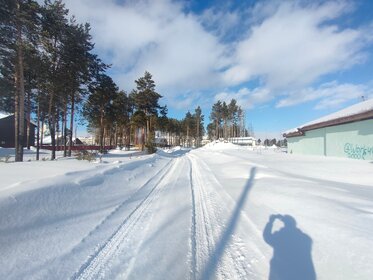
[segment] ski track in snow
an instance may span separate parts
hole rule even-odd
[[[228,209],[224,209],[224,202],[222,198],[216,195],[211,182],[217,183],[217,180],[201,161],[196,156],[189,154],[188,157],[190,164],[190,181],[191,187],[193,208],[192,223],[192,233],[191,242],[192,246],[191,275],[191,279],[244,279],[253,274],[248,264],[248,256],[246,256],[246,249],[242,241],[239,237],[232,235],[229,240],[223,240],[224,233],[228,230],[225,225],[230,222],[221,220],[222,213],[229,213]],[[202,176],[201,170],[205,170],[204,171]],[[221,211],[217,211],[220,207]]]
[[[158,174],[151,178],[129,198],[121,204],[124,205],[129,200],[141,192],[146,186],[154,184],[150,191],[137,205],[134,209],[123,221],[117,229],[105,243],[92,255],[88,259],[81,267],[78,272],[73,275],[72,279],[77,279],[81,280],[86,279],[101,279],[105,278],[105,272],[110,269],[110,263],[124,248],[125,240],[130,238],[130,234],[137,234],[136,227],[149,209],[153,201],[159,196],[161,189],[159,188],[160,184],[168,174],[171,174],[170,170],[173,168],[172,163],[175,160],[170,160],[159,172]]]
[[[183,158],[187,159],[189,167],[189,175],[191,194],[192,211],[191,226],[190,279],[242,279],[254,274],[250,266],[246,248],[242,239],[234,234],[227,240],[221,240],[226,230],[226,225],[230,222],[222,219],[222,213],[230,213],[221,197],[215,193],[214,189],[219,182],[205,163],[195,155],[190,154]],[[140,195],[145,188],[151,186],[151,190],[147,194],[134,208],[131,213],[127,216],[112,235],[81,266],[79,270],[73,275],[72,279],[103,279],[110,272],[111,264],[116,257],[127,248],[130,242],[132,251],[138,249],[142,242],[141,237],[137,236],[139,231],[137,227],[149,220],[151,205],[159,196],[162,191],[162,183],[167,183],[167,176],[171,176],[173,169],[178,167],[174,162],[180,158],[170,161],[155,175],[113,211],[115,213],[136,195]],[[128,276],[135,261],[135,255],[120,274]],[[137,244],[132,244],[133,239]],[[107,216],[108,220],[112,213]]]

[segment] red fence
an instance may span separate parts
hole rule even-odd
[[[75,151],[88,150],[100,150],[100,146],[94,145],[80,145],[78,146],[73,146],[72,145],[71,150]],[[40,146],[40,149],[52,150],[54,148],[50,145],[44,145]],[[103,149],[106,150],[114,149],[116,147],[114,146],[104,146]],[[56,146],[56,151],[62,151],[64,150],[64,146]],[[67,151],[69,149],[68,145],[67,147]]]

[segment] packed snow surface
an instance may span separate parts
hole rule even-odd
[[[62,159],[52,162],[48,161],[15,163],[0,163],[0,279],[269,279],[368,279],[373,279],[373,261],[373,163],[347,159],[296,156],[271,150],[254,150],[226,143],[212,143],[205,147],[194,150],[187,150],[179,147],[152,155],[146,155],[136,152],[112,151],[97,162],[78,161],[74,159]]]

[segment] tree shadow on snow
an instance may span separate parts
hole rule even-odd
[[[311,255],[312,245],[312,239],[306,234],[296,227],[296,220],[291,215],[271,215],[268,222],[265,227],[263,233],[263,237],[266,243],[270,245],[273,249],[273,256],[270,263],[270,271],[269,280],[297,280],[301,279],[306,280],[316,280],[316,275]],[[277,219],[283,223],[283,227],[279,230],[272,233],[273,224]]]
[[[256,171],[255,167],[250,170],[250,176],[241,194],[233,212],[229,220],[225,230],[222,234],[219,241],[217,243],[215,249],[203,271],[201,279],[214,279],[214,275],[217,267],[224,253],[224,251],[229,243],[232,236],[238,223],[241,211],[243,207],[248,196],[248,194],[253,184]]]

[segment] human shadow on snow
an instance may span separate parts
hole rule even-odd
[[[214,279],[215,272],[218,265],[224,253],[224,251],[229,244],[232,236],[233,235],[239,220],[240,214],[243,208],[249,192],[252,188],[255,176],[256,170],[255,166],[250,170],[250,175],[249,179],[245,185],[233,212],[231,216],[228,221],[228,223],[218,242],[217,241],[216,246],[209,260],[202,273],[201,279]]]
[[[296,220],[291,215],[271,215],[268,222],[265,227],[263,233],[263,237],[266,243],[270,245],[273,249],[273,256],[270,263],[270,269],[269,280],[297,280],[301,279],[306,280],[316,280],[316,275],[311,255],[312,247],[312,238],[300,230],[296,225]],[[282,221],[283,227],[277,231],[272,232],[273,225],[276,220]]]

